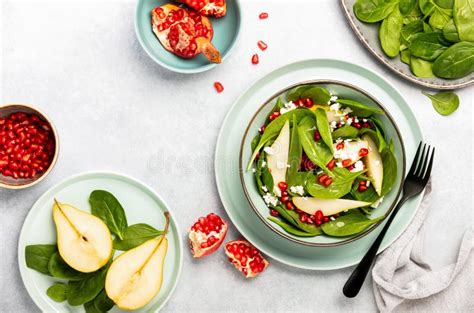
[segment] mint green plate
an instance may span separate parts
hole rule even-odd
[[[183,59],[165,50],[152,31],[151,20],[151,10],[157,7],[172,2],[164,0],[138,0],[135,16],[135,28],[138,39],[145,52],[158,64],[172,71],[183,73],[196,73],[205,71],[215,67],[219,64],[211,63],[201,54],[192,59]],[[239,0],[227,0],[227,15],[221,18],[209,18],[214,28],[214,36],[211,43],[221,52],[223,62],[232,50],[239,36],[241,24],[241,14]]]
[[[216,144],[215,165],[216,182],[222,202],[230,218],[239,231],[253,244],[269,256],[283,263],[300,268],[320,270],[330,270],[350,266],[359,262],[381,229],[380,226],[358,240],[335,246],[311,246],[295,242],[282,236],[263,223],[252,208],[246,197],[241,183],[239,157],[242,140],[247,127],[259,108],[279,92],[292,85],[311,80],[338,81],[345,82],[366,91],[382,104],[398,126],[403,142],[408,168],[413,158],[417,146],[422,137],[418,124],[406,101],[396,89],[381,76],[352,63],[329,59],[315,59],[289,64],[270,73],[258,81],[233,104],[224,121]],[[397,215],[383,242],[379,251],[385,249],[401,234],[411,221],[421,200],[422,194],[406,203]]]
[[[147,223],[159,229],[164,229],[164,219],[163,212],[169,211],[169,207],[152,189],[140,182],[125,175],[107,172],[91,172],[73,176],[61,182],[44,193],[36,202],[31,209],[26,218],[20,234],[18,250],[18,259],[21,276],[28,292],[35,303],[44,312],[58,311],[65,312],[84,312],[83,306],[71,307],[66,302],[60,303],[55,302],[46,295],[46,290],[55,282],[65,281],[42,274],[26,267],[24,249],[27,244],[56,243],[56,233],[52,216],[52,206],[53,198],[69,203],[84,211],[90,211],[88,200],[91,190],[102,189],[112,192],[122,204],[127,215],[129,225],[137,223]],[[165,260],[163,285],[159,293],[149,304],[138,310],[142,312],[157,311],[166,303],[176,286],[181,272],[183,257],[182,246],[179,228],[171,212],[170,232],[167,237],[169,243],[168,250]],[[115,306],[112,312],[120,312]],[[121,252],[115,252],[117,256]]]

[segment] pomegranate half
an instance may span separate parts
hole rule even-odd
[[[265,270],[268,267],[269,263],[254,246],[247,241],[243,240],[237,240],[229,242],[225,245],[225,252],[228,257],[230,262],[241,272],[243,273],[246,278],[254,277]]]
[[[219,216],[214,213],[210,213],[205,217],[200,217],[196,223],[191,227],[188,234],[191,252],[195,258],[203,257],[212,253],[221,245],[226,235],[228,227],[225,221]]]

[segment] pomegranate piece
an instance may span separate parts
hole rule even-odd
[[[224,91],[224,89],[223,85],[219,82],[215,82],[214,85],[215,88],[218,93],[220,93]]]
[[[248,242],[244,240],[237,240],[229,242],[225,245],[225,252],[228,257],[230,262],[241,272],[243,273],[246,278],[254,277],[260,273],[264,271],[269,264],[263,257],[259,251],[252,245]]]
[[[268,47],[268,45],[264,42],[260,40],[260,41],[257,42],[258,47],[263,51],[265,51]]]
[[[221,217],[214,213],[210,213],[205,217],[200,217],[196,223],[191,228],[188,234],[191,252],[195,258],[203,257],[212,253],[221,245],[226,235],[228,227],[225,221]]]
[[[253,65],[254,64],[255,65],[259,63],[259,58],[258,54],[254,54],[252,57],[251,61]]]
[[[189,10],[170,4],[167,4],[152,10],[152,25],[153,31],[162,45],[167,51],[171,52],[180,57],[188,59],[192,58],[201,53],[210,61],[214,63],[221,63],[221,57],[220,53],[211,42],[214,31],[209,19],[201,15],[197,12]]]
[[[214,16],[218,18],[222,17],[226,15],[226,11],[227,9],[225,0],[178,0],[176,1],[185,4],[191,8],[197,11],[202,15],[207,16]]]
[[[259,18],[261,19],[265,19],[268,18],[268,13],[264,12],[263,12],[259,14]]]

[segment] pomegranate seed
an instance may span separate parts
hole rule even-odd
[[[344,143],[342,142],[338,143],[336,145],[336,150],[340,150],[344,149]]]
[[[259,58],[258,54],[254,54],[252,57],[251,61],[253,65],[254,64],[255,65],[259,63]]]
[[[363,157],[367,155],[369,151],[368,150],[367,148],[361,148],[359,151],[359,156]]]
[[[318,177],[318,181],[320,184],[324,184],[324,181],[328,179],[330,177],[326,174],[324,174]]]
[[[313,100],[310,98],[305,98],[304,101],[304,106],[308,108],[311,108],[314,104]]]
[[[335,166],[336,162],[335,159],[333,159],[326,165],[328,169],[332,170]]]
[[[360,123],[352,123],[352,126],[358,129],[361,129],[361,127]]]
[[[281,193],[281,197],[288,196],[288,192],[286,190],[282,190]]]
[[[219,82],[214,82],[214,86],[217,92],[220,93],[224,91],[224,89],[223,85]]]
[[[325,216],[323,219],[324,224],[325,223],[329,222],[330,218],[329,220],[329,217]]]
[[[347,166],[351,165],[352,161],[351,159],[345,159],[343,160],[342,161],[342,165],[343,167],[347,167]]]
[[[304,102],[303,99],[298,99],[294,104],[298,107],[302,107],[304,106]]]
[[[362,125],[363,128],[371,128],[370,124],[366,122],[365,121]]]
[[[285,203],[285,205],[286,209],[290,210],[294,210],[294,203],[293,205],[292,201],[289,201]]]
[[[280,112],[278,111],[273,112],[269,117],[269,120],[272,121],[280,116]]]
[[[257,42],[258,47],[263,51],[265,51],[267,48],[268,47],[266,43],[260,40],[260,41]]]
[[[323,185],[326,187],[327,187],[332,184],[333,180],[332,178],[327,178],[327,179],[323,181]]]
[[[319,131],[316,130],[314,134],[314,139],[315,141],[319,141],[321,139],[321,135],[320,135]]]
[[[287,196],[282,196],[280,199],[280,200],[282,203],[286,203],[291,200],[290,199],[288,196]]]
[[[307,218],[306,214],[300,214],[299,217],[300,221],[304,223],[306,223],[308,218]]]
[[[285,182],[279,182],[278,184],[278,188],[282,191],[286,191],[288,187],[288,184]]]
[[[360,192],[365,192],[367,190],[367,186],[365,184],[363,185],[359,183],[358,190]]]
[[[264,12],[263,12],[259,14],[259,18],[262,19],[267,19],[268,17],[268,13]]]
[[[317,212],[316,210],[315,216],[314,214],[316,220],[320,220],[324,217],[322,212],[323,211],[319,210]]]
[[[279,212],[273,209],[271,211],[270,209],[270,214],[275,217],[278,217],[279,216]]]
[[[264,125],[259,128],[259,133],[262,134],[264,133],[266,126]]]
[[[366,182],[367,181],[363,180],[359,182],[359,185],[363,185],[366,186]]]

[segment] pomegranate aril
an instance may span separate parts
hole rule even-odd
[[[325,216],[323,219],[323,223],[326,223],[330,221],[328,220],[330,220],[328,216]]]
[[[268,47],[268,45],[264,42],[260,40],[260,41],[257,42],[257,44],[260,49],[260,50],[265,51]]]
[[[267,12],[263,12],[259,14],[259,18],[261,19],[265,19],[268,18],[268,13]]]
[[[294,210],[294,204],[290,201],[286,202],[285,205],[286,209],[290,210]]]
[[[295,101],[294,104],[298,107],[302,107],[304,106],[304,102],[303,99],[299,99]]]
[[[251,59],[252,64],[256,65],[257,64],[259,63],[259,58],[258,54],[254,54]]]
[[[363,157],[367,155],[369,151],[368,150],[367,148],[361,148],[359,151],[359,156]]]
[[[308,108],[309,108],[313,107],[314,103],[312,99],[310,98],[305,98],[304,101],[304,106]]]
[[[278,188],[282,191],[286,191],[288,187],[288,184],[285,182],[279,182],[278,184]]]
[[[215,82],[214,85],[215,88],[218,93],[220,93],[224,91],[224,89],[223,85],[219,82]]]
[[[321,135],[320,135],[319,131],[316,130],[314,133],[314,139],[315,141],[319,141],[321,139]]]
[[[262,134],[264,133],[266,126],[264,125],[259,128],[259,133]]]
[[[333,180],[332,178],[327,178],[327,179],[323,181],[323,185],[326,187],[327,187],[332,184]]]
[[[335,159],[333,159],[326,165],[328,169],[332,170],[335,166],[336,162]]]
[[[326,174],[322,174],[322,175],[318,177],[318,182],[321,184],[323,184],[325,180],[329,178],[330,177]]]
[[[342,142],[338,143],[336,145],[336,150],[340,150],[344,149],[344,143]]]
[[[272,121],[280,116],[280,112],[278,111],[274,111],[276,112],[271,113],[269,117],[269,120]]]
[[[279,212],[276,210],[272,209],[271,211],[270,209],[270,214],[275,217],[278,217],[279,216]]]
[[[351,159],[345,159],[343,160],[342,161],[342,165],[343,167],[347,167],[347,166],[351,165],[352,161]]]

